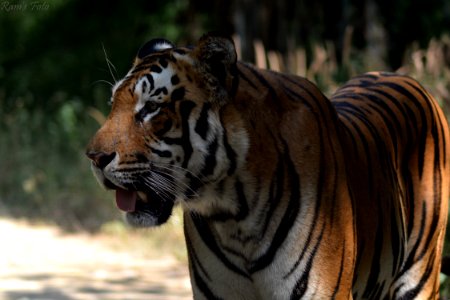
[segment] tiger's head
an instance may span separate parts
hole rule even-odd
[[[113,87],[111,100],[112,104],[111,111],[106,121],[89,143],[86,153],[91,160],[93,171],[99,182],[107,188],[115,190],[117,207],[126,212],[127,221],[133,226],[152,226],[164,223],[170,217],[174,203],[180,202],[190,209],[207,214],[226,206],[219,198],[203,197],[227,176],[232,176],[243,162],[247,148],[245,137],[237,114],[227,107],[237,88],[236,50],[231,39],[210,35],[201,38],[194,48],[177,48],[168,41],[161,39],[149,41],[139,51],[131,69],[126,76]]]

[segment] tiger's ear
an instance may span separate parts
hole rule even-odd
[[[157,39],[153,39],[144,44],[139,50],[135,59],[133,66],[135,66],[141,62],[143,58],[153,53],[155,53],[166,49],[170,49],[176,47],[169,41],[164,39],[158,38]]]
[[[221,36],[216,34],[207,34],[200,38],[197,46],[193,52],[194,57],[205,67],[207,72],[214,76],[218,80],[219,84],[225,88],[229,93],[231,88],[232,90],[234,80],[236,77],[236,70],[237,54],[235,48],[234,43],[230,38]]]

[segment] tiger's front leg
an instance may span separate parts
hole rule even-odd
[[[200,219],[192,216],[188,213],[185,213],[184,220],[184,231],[188,254],[190,276],[194,299],[203,299],[207,300],[214,299],[261,299],[254,285],[253,279],[248,272],[236,259],[232,259],[220,247],[209,227]]]
[[[351,242],[352,235],[346,236],[341,232],[325,224],[311,224],[317,228],[311,228],[303,234],[299,234],[299,228],[305,226],[300,221],[294,222],[293,226],[282,242],[278,245],[282,236],[276,234],[270,241],[260,240],[261,249],[253,260],[249,260],[244,250],[233,249],[233,245],[221,237],[215,226],[195,215],[185,214],[185,234],[188,251],[191,280],[195,299],[352,299],[351,285],[355,260],[354,255],[354,249]],[[303,237],[305,241],[301,242],[295,236]],[[263,248],[264,243],[269,246]]]

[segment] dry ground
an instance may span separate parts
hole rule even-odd
[[[100,299],[104,300],[111,299],[135,299],[176,300],[192,299],[187,268],[184,263],[170,256],[161,255],[157,258],[149,258],[138,255],[133,251],[127,251],[125,247],[116,248],[111,246],[103,236],[94,236],[79,234],[64,234],[54,227],[38,225],[31,225],[26,222],[0,218],[0,299],[11,300],[43,300]]]

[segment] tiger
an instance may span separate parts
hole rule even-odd
[[[140,48],[130,70],[112,89],[110,115],[88,144],[86,152],[95,176],[104,187],[114,190],[117,207],[123,211],[127,222],[133,227],[151,227],[163,224],[170,218],[174,205],[181,206],[190,277],[194,299],[439,299],[439,275],[448,208],[450,158],[449,153],[449,129],[445,116],[434,98],[414,79],[393,73],[371,72],[353,78],[336,91],[329,99],[310,81],[302,77],[261,69],[237,59],[236,48],[231,38],[212,33],[203,35],[193,47],[178,47],[164,39],[152,39]]]

